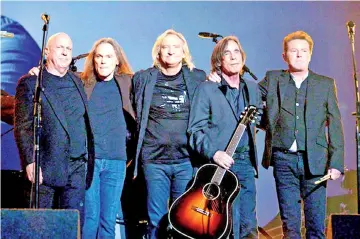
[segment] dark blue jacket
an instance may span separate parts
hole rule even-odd
[[[62,187],[68,182],[68,166],[70,159],[70,142],[67,123],[63,107],[58,100],[56,96],[56,87],[52,84],[50,79],[44,76],[43,79],[43,90],[40,95],[42,102],[42,122],[40,146],[40,164],[43,176],[43,185]],[[33,162],[33,149],[34,145],[33,136],[33,98],[35,86],[36,76],[25,75],[19,80],[16,92],[15,119],[15,130],[14,130],[16,142],[19,150],[21,160],[24,167]],[[93,136],[88,115],[87,104],[87,100],[82,81],[71,72],[67,72],[70,76],[77,88],[85,107],[85,121],[87,133],[88,165],[88,171],[86,177],[86,182],[87,188],[91,185],[94,161],[94,143]]]
[[[218,83],[208,81],[201,84],[196,91],[192,105],[192,110],[190,114],[188,133],[190,136],[190,146],[208,160],[208,162],[213,160],[214,154],[218,151],[225,151],[226,148],[240,120],[236,114],[236,110],[232,108],[231,104],[225,94],[231,94],[227,90],[227,88]],[[257,85],[254,81],[244,80],[247,94],[250,106],[251,104],[259,108],[261,107],[261,95]],[[250,156],[254,167],[257,172],[257,153],[255,141],[255,135],[256,133],[255,124],[250,124],[251,136],[249,139],[250,143]]]

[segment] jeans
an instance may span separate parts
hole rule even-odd
[[[233,155],[234,163],[230,170],[235,173],[239,181],[241,187],[239,195],[236,198],[233,203],[232,211],[233,223],[233,239],[248,238],[258,238],[257,226],[256,207],[256,195],[255,174],[254,167],[250,161],[250,157],[248,153],[237,153]]]
[[[100,238],[114,238],[115,234],[116,216],[119,211],[120,205],[121,207],[120,199],[124,183],[126,171],[126,160],[95,159],[95,164],[93,180],[90,188],[86,190],[85,201],[85,222],[83,232],[83,239]],[[120,227],[121,234],[121,238],[125,238],[125,229]]]
[[[84,212],[85,190],[85,184],[86,162],[80,158],[79,160],[69,161],[69,173],[67,185],[63,187],[53,187],[45,185],[39,185],[39,208],[48,208],[71,209],[76,209],[79,211],[81,228],[83,228],[84,220]]]
[[[167,218],[162,218],[167,214],[169,205],[180,196],[184,193],[189,182],[193,176],[193,168],[189,160],[187,162],[176,164],[167,164],[147,163],[143,164],[143,167],[147,191],[147,203],[149,222],[148,235],[150,239],[161,238],[159,230],[162,219],[167,221]]]
[[[295,239],[301,239],[301,223],[302,219],[301,214],[301,199],[303,200],[304,204],[305,225],[306,231],[306,238],[309,239],[319,238],[324,239],[325,237],[324,233],[325,229],[324,221],[326,214],[326,185],[323,183],[315,186],[314,182],[323,176],[310,176],[309,170],[306,166],[306,153],[287,153],[279,151],[275,151],[272,156],[274,164],[274,174],[279,205],[281,218],[282,218],[284,238]]]

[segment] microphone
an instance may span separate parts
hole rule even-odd
[[[328,180],[331,179],[331,174],[328,174],[318,180],[313,183],[316,184],[316,185]]]
[[[5,31],[0,31],[0,34],[1,38],[13,38],[14,37],[14,33],[9,32]]]
[[[218,34],[206,32],[199,32],[198,36],[202,38],[215,38],[219,37],[223,38],[224,37]]]
[[[354,22],[352,21],[348,21],[346,24],[348,31],[349,37],[353,35],[355,35],[355,26],[356,26]]]
[[[48,14],[44,13],[41,15],[41,19],[46,23],[44,24],[48,24],[50,19],[50,16]]]
[[[244,72],[251,73],[250,69],[245,65],[243,65],[243,68],[242,68]]]
[[[354,22],[352,21],[348,21],[346,24],[348,31],[348,35],[351,40],[354,36],[355,34],[355,26],[356,26]]]
[[[246,65],[243,65],[243,68],[242,68],[244,72],[246,72],[250,75],[251,75],[254,80],[257,81],[258,81],[258,79],[250,70]]]
[[[78,71],[77,70],[77,67],[75,65],[76,61],[83,58],[87,57],[90,54],[88,53],[84,53],[72,58],[72,60],[69,66],[69,69],[74,72]]]

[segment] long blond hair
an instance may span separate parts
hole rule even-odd
[[[169,35],[174,35],[181,39],[183,43],[183,49],[184,57],[181,62],[185,65],[192,71],[195,66],[193,62],[192,63],[192,58],[190,52],[187,42],[184,36],[180,33],[172,29],[168,29],[157,38],[152,49],[152,53],[153,65],[154,66],[160,69],[159,55],[160,51],[161,45],[165,37]]]
[[[102,38],[97,41],[94,44],[86,59],[84,66],[84,70],[81,74],[81,78],[85,84],[86,85],[91,85],[95,83],[96,81],[96,73],[94,65],[94,59],[96,52],[97,48],[100,44],[107,43],[113,46],[115,53],[119,63],[116,67],[115,72],[115,74],[124,74],[133,75],[133,72],[125,54],[122,48],[121,47],[114,39],[110,38]]]

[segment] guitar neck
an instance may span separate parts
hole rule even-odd
[[[249,123],[253,117],[253,116],[256,112],[256,107],[254,106],[249,106],[248,110],[242,119],[238,124],[227,146],[225,151],[228,155],[232,157],[237,147],[244,132],[245,132],[247,123]],[[213,176],[212,181],[213,182],[217,182],[219,185],[224,175],[226,171],[227,170],[223,168],[219,166],[218,166],[216,171]]]
[[[229,156],[233,156],[234,153],[246,128],[246,125],[239,123],[228,145],[225,151]],[[216,171],[213,176],[211,181],[220,184],[221,180],[222,182],[223,177],[226,172],[226,169],[222,168],[223,167],[218,166]]]
[[[246,125],[239,123],[225,151],[228,155],[232,157],[237,147],[244,132],[246,128]]]

